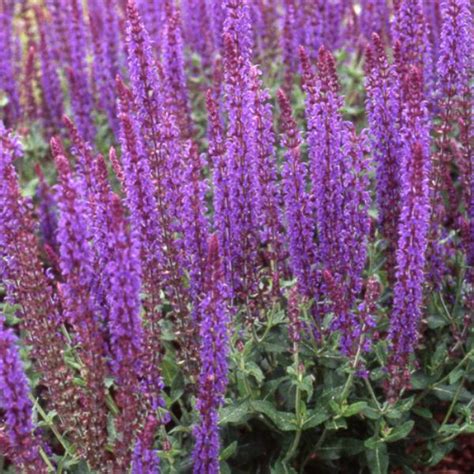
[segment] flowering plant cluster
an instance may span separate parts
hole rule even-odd
[[[8,473],[219,473],[430,472],[440,465],[466,474],[474,469],[473,443],[474,316],[474,174],[472,104],[474,26],[469,0],[0,0],[0,471]]]

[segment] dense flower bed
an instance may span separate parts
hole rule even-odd
[[[5,472],[189,473],[425,472],[468,444],[466,436],[473,433],[474,342],[471,321],[474,310],[474,174],[472,110],[473,26],[469,0],[68,0],[0,0],[0,471]]]

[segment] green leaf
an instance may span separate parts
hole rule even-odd
[[[376,436],[372,436],[374,437],[369,438],[364,441],[364,445],[367,449],[372,450],[376,449],[381,444],[383,444],[383,441],[379,438]]]
[[[246,365],[246,371],[256,379],[258,383],[262,383],[265,378],[265,377],[261,369],[255,362],[251,361],[248,361]]]
[[[449,323],[442,317],[438,315],[432,315],[434,316],[429,316],[427,319],[428,327],[431,329],[437,329],[445,326]]]
[[[372,474],[387,474],[389,465],[388,460],[387,446],[383,443],[379,443],[374,449],[366,449],[366,457],[369,469]]]
[[[376,420],[380,418],[382,415],[379,410],[369,406],[368,406],[362,410],[363,415],[372,420]]]
[[[245,422],[249,415],[250,415],[248,402],[243,403],[243,404],[235,406],[228,406],[224,407],[219,410],[219,424],[224,425],[230,423],[240,423]]]
[[[326,422],[325,427],[329,430],[333,430],[346,429],[348,425],[346,419],[341,417],[342,418],[335,418]]]
[[[175,377],[178,372],[178,368],[173,358],[167,355],[163,359],[161,365],[161,369],[164,381],[166,386],[171,386]]]
[[[384,441],[387,442],[394,442],[404,438],[410,433],[414,426],[414,421],[412,420],[408,420],[408,421],[397,427],[393,428],[389,435],[384,437]]]
[[[463,368],[459,368],[456,370],[452,371],[449,375],[449,384],[452,385],[456,384],[464,375],[465,374],[465,370]]]
[[[465,431],[458,424],[452,423],[454,424],[446,424],[442,426],[439,430],[439,433],[442,434],[446,435],[457,434],[463,431]]]
[[[288,464],[281,460],[278,460],[271,468],[270,473],[273,474],[296,474],[296,473],[295,469],[290,466],[286,465]]]
[[[309,402],[313,394],[314,375],[308,375],[306,376],[305,376],[301,382],[298,382],[298,385],[301,391],[305,392],[307,395],[307,401]]]
[[[362,401],[351,404],[345,408],[344,407],[343,413],[342,413],[344,417],[350,417],[355,415],[367,408],[367,402],[363,401]]]
[[[433,388],[434,393],[441,401],[451,401],[456,394],[457,390],[457,386],[443,385],[439,385]],[[464,402],[469,402],[472,400],[473,396],[469,391],[462,387],[458,395],[459,401]]]
[[[388,355],[387,344],[383,341],[382,341],[377,344],[376,344],[374,349],[378,359],[384,364],[382,365],[386,365],[387,361],[387,353]]]
[[[302,429],[305,430],[313,428],[321,424],[330,418],[330,415],[326,409],[322,408],[318,408],[314,410],[309,410],[308,415],[303,425]]]
[[[289,377],[285,375],[276,379],[267,382],[264,386],[264,390],[267,395],[267,396],[273,394],[283,382],[289,381]]]
[[[230,458],[236,453],[238,445],[238,441],[234,441],[224,449],[222,451],[220,455],[220,461],[225,461]]]
[[[428,408],[422,407],[414,407],[413,409],[413,413],[414,413],[417,415],[426,419],[431,419],[433,418],[433,414],[432,413]]]
[[[297,428],[295,417],[293,413],[283,412],[276,410],[272,403],[266,401],[259,400],[251,402],[251,406],[254,410],[267,416],[277,427],[279,429],[283,431],[295,431],[298,427]]]
[[[220,463],[220,473],[223,474],[231,474],[232,471],[231,470],[229,466],[226,462],[222,461]]]
[[[401,400],[396,404],[396,408],[402,412],[402,413],[411,410],[415,400],[414,396],[409,397],[409,398]]]

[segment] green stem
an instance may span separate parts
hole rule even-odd
[[[74,452],[74,448],[65,440],[59,431],[55,424],[50,421],[49,420],[48,416],[44,411],[36,399],[30,394],[30,398],[33,403],[35,408],[41,417],[54,434],[56,438],[63,448],[66,454],[74,458],[75,456]]]
[[[47,466],[48,470],[49,471],[54,473],[55,471],[55,469],[48,457],[44,451],[40,446],[39,451],[40,455],[43,460]]]
[[[445,416],[441,425],[438,431],[441,431],[442,429],[449,420],[455,405],[458,401],[461,390],[463,388],[464,384],[464,377],[462,377],[461,381],[458,386],[455,393],[452,401]],[[466,370],[469,371],[470,364],[470,360],[466,366]]]
[[[364,335],[365,326],[362,329],[362,334],[360,338],[356,354],[352,365],[352,369],[347,379],[342,391],[340,399],[342,403],[346,401],[355,373],[357,367],[360,359],[363,342],[364,338],[363,333]]]
[[[324,442],[327,434],[327,430],[328,429],[324,428],[320,437],[313,450],[311,450],[305,458],[302,464],[299,472],[302,474],[305,472],[305,468],[311,457],[314,453],[318,451]]]
[[[240,354],[240,356],[239,367],[242,373],[242,375],[246,396],[250,399],[252,399],[252,392],[246,375],[244,358],[242,354]]]
[[[295,342],[294,347],[294,362],[296,373],[297,373],[298,383],[296,387],[295,400],[295,415],[297,426],[298,427],[292,444],[290,448],[285,457],[286,462],[290,461],[293,457],[298,447],[301,438],[302,430],[302,425],[303,421],[301,418],[301,392],[300,385],[302,381],[303,375],[299,368],[299,349],[297,344]]]
[[[364,381],[367,388],[371,397],[379,412],[381,413],[384,411],[383,410],[378,401],[376,397],[376,395],[370,382],[367,378],[364,378]]]
[[[474,350],[470,350],[464,357],[450,372],[438,381],[428,387],[419,394],[415,400],[415,404],[419,402],[421,400],[427,395],[428,395],[430,391],[439,385],[445,382],[453,372],[457,370],[467,361],[474,355]]]

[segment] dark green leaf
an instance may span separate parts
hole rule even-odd
[[[234,441],[224,449],[222,451],[220,455],[220,461],[225,461],[230,458],[236,453],[238,445],[237,441]]]
[[[303,430],[313,428],[321,424],[327,420],[330,416],[327,410],[323,408],[316,408],[318,409],[308,411],[307,417],[303,425]]]
[[[224,425],[230,423],[240,423],[245,422],[249,415],[249,406],[247,402],[244,402],[243,404],[235,406],[227,406],[220,409],[219,414],[219,424]]]
[[[295,417],[293,413],[283,412],[277,410],[272,403],[265,401],[258,400],[252,402],[251,405],[252,409],[267,416],[277,427],[279,429],[283,431],[295,431],[297,428],[296,421]]]
[[[367,461],[371,474],[388,474],[388,466],[389,466],[387,449],[386,444],[380,443],[373,449],[366,449],[366,457]]]
[[[412,420],[408,420],[408,421],[397,427],[393,428],[389,435],[384,437],[384,441],[387,442],[392,442],[397,441],[406,437],[410,433],[414,426],[414,421]]]
[[[350,417],[355,415],[367,408],[367,403],[362,401],[361,402],[357,402],[350,405],[343,409],[343,416],[346,417]]]

